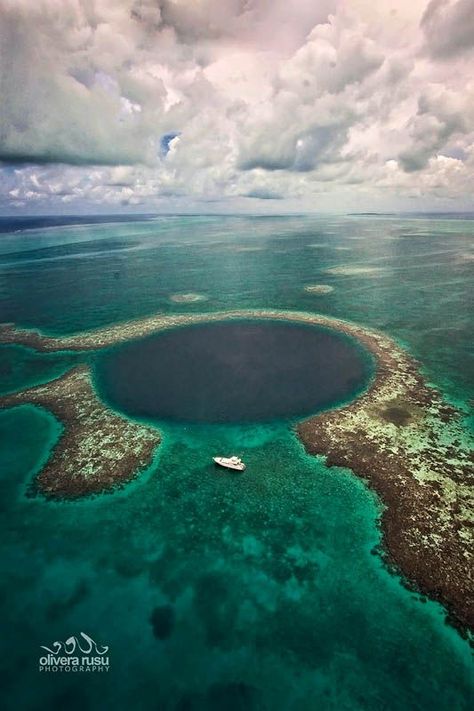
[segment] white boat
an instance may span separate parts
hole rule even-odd
[[[217,457],[213,457],[213,461],[218,465],[225,468],[234,470],[239,471],[244,471],[246,467],[245,465],[239,457],[233,456],[229,458],[215,456]]]

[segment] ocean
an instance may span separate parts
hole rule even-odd
[[[57,709],[229,710],[238,709],[370,711],[412,709],[467,710],[474,705],[474,667],[470,645],[447,621],[443,607],[414,591],[381,559],[380,500],[352,471],[326,467],[322,459],[307,456],[289,419],[221,424],[160,420],[163,440],[149,469],[120,491],[70,503],[27,497],[29,486],[61,432],[61,424],[47,411],[27,405],[0,412],[0,522],[2,692],[6,709]],[[354,322],[389,335],[417,359],[428,382],[468,416],[474,397],[473,305],[474,221],[469,215],[259,216],[149,216],[139,217],[0,219],[0,320],[54,335],[69,334],[157,314],[189,314],[237,309],[281,309],[313,312]],[[0,393],[6,393],[48,381],[84,359],[95,364],[96,353],[39,353],[25,346],[0,346]],[[82,633],[108,649],[108,672],[39,671],[39,660],[49,647]],[[249,469],[244,477],[217,476],[211,461],[214,453],[242,453]]]

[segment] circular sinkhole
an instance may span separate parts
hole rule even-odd
[[[103,352],[99,357],[95,371],[96,383],[101,396],[115,408],[135,417],[161,421],[168,420],[195,423],[246,423],[305,417],[355,398],[369,383],[373,369],[371,357],[358,341],[335,329],[286,321],[254,320],[210,322],[184,326],[125,343]]]

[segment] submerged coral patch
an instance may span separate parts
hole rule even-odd
[[[381,274],[386,270],[382,267],[358,266],[337,266],[325,270],[325,273],[337,276],[376,276]]]
[[[175,615],[173,607],[169,605],[163,605],[155,608],[152,612],[150,617],[150,621],[155,638],[161,641],[165,640],[170,637],[173,630],[175,619]]]
[[[151,463],[153,453],[161,438],[157,430],[132,422],[116,414],[102,404],[95,394],[90,381],[90,373],[87,366],[78,366],[62,376],[48,383],[0,398],[0,407],[10,407],[26,403],[32,403],[48,409],[61,421],[64,427],[63,433],[33,485],[33,491],[38,490],[49,498],[62,499],[73,499],[110,490],[132,479],[137,472]]]
[[[189,293],[180,293],[174,294],[169,297],[172,302],[179,303],[195,303],[199,302],[206,301],[208,297],[206,295],[198,293],[191,292]]]
[[[322,284],[317,284],[313,285],[308,285],[303,288],[308,293],[322,295],[328,294],[334,291],[334,287],[330,285]]]

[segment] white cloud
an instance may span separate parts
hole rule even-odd
[[[299,209],[370,207],[373,202],[388,210],[419,201],[420,208],[457,203],[464,208],[472,193],[474,104],[470,47],[473,0],[418,0],[394,4],[385,0],[372,7],[363,0],[284,1],[278,0],[67,0],[0,0],[1,41],[0,68],[1,91],[0,158],[4,163],[2,209],[22,208],[30,202],[53,209],[66,203],[72,209],[105,209],[132,206],[142,210],[192,205],[211,200],[231,207],[264,204]]]
[[[474,48],[474,0],[430,0],[422,19],[421,26],[424,32],[429,53],[435,57],[449,58]]]
[[[452,137],[461,137],[467,134],[474,135],[474,95],[472,91],[467,91],[465,95],[457,92],[448,91],[438,85],[427,86],[419,96],[417,114],[409,120],[407,131],[408,147],[400,153],[400,163],[407,172],[418,170],[426,166],[430,158],[439,153],[449,142]]]

